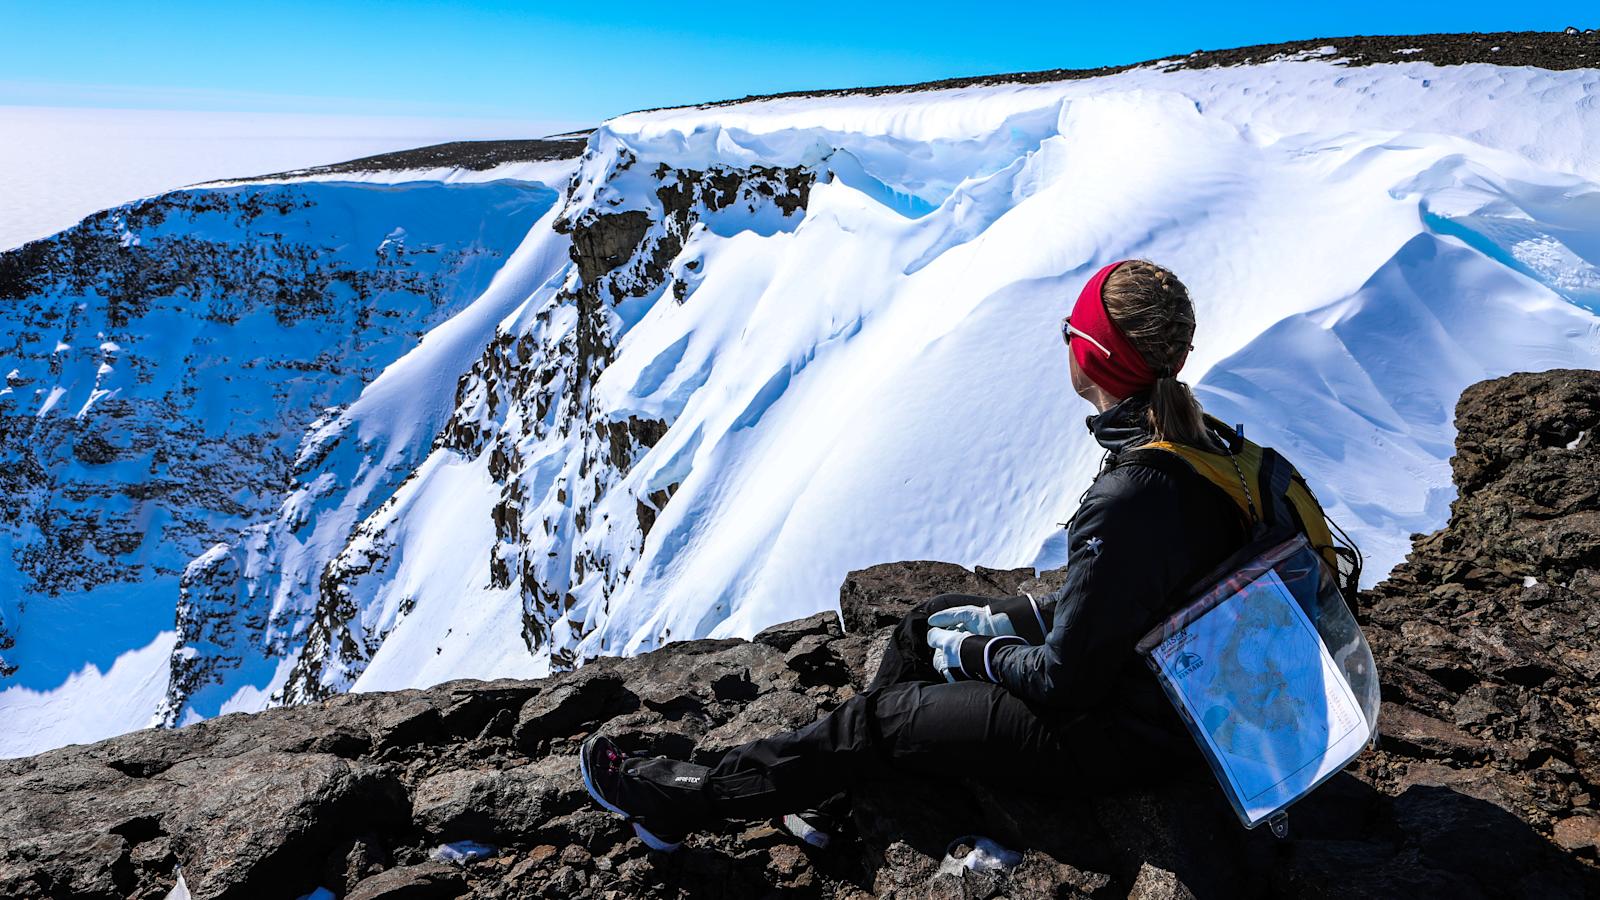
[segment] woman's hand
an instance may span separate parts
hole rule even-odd
[[[972,634],[991,636],[1018,634],[1006,613],[996,614],[992,612],[990,607],[969,605],[948,608],[931,614],[928,620],[929,628],[952,629]]]
[[[964,675],[960,660],[960,647],[963,641],[971,635],[962,631],[937,627],[929,627],[926,642],[933,650],[933,665],[946,680],[952,682],[957,681],[957,675]]]

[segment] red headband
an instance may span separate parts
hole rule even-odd
[[[1070,320],[1073,331],[1078,332],[1069,343],[1071,352],[1078,365],[1094,383],[1119,400],[1152,386],[1159,376],[1112,322],[1105,308],[1102,291],[1104,283],[1114,269],[1124,261],[1119,261],[1101,268],[1084,287],[1071,311]],[[1186,354],[1169,375],[1175,376],[1186,360]]]

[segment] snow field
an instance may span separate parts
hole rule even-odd
[[[642,652],[674,639],[750,634],[774,622],[831,608],[847,571],[878,562],[919,557],[993,566],[1063,563],[1061,529],[1101,456],[1080,423],[1088,408],[1069,391],[1058,323],[1085,278],[1106,261],[1140,255],[1172,267],[1190,287],[1202,323],[1186,374],[1210,410],[1287,453],[1369,553],[1369,584],[1402,558],[1410,533],[1439,527],[1448,513],[1452,402],[1467,383],[1516,370],[1600,361],[1593,297],[1600,118],[1591,113],[1596,73],[1408,63],[1351,70],[1325,62],[1287,62],[1235,69],[1131,73],[1077,82],[882,96],[782,100],[621,116],[595,132],[566,215],[653,208],[657,167],[809,165],[824,173],[802,214],[706,212],[671,268],[688,289],[687,302],[628,301],[612,320],[618,351],[592,392],[613,418],[654,417],[672,423],[665,437],[595,504],[587,532],[548,549],[565,566],[584,548],[633,563],[630,577],[608,598],[575,579],[576,607],[552,626],[586,654]],[[571,507],[555,495],[577,446],[566,440],[539,444],[523,431],[534,504],[543,512]],[[628,521],[639,498],[680,483],[644,541],[611,523]],[[460,610],[481,585],[428,584],[416,601]],[[400,621],[392,636],[436,633],[434,620]],[[542,309],[559,286],[551,282],[524,309]],[[513,336],[533,327],[527,313],[504,326]],[[546,327],[573,327],[558,309]]]

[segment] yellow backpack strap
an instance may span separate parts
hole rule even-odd
[[[1269,448],[1263,451],[1262,469],[1259,478],[1263,494],[1274,499],[1263,504],[1269,526],[1280,524],[1293,526],[1305,534],[1309,542],[1324,558],[1334,570],[1338,572],[1338,556],[1325,513],[1304,480],[1288,460]],[[1291,521],[1280,523],[1279,518],[1287,515]]]
[[[1188,445],[1165,441],[1158,441],[1143,445],[1130,453],[1138,453],[1145,450],[1158,451],[1177,457],[1187,464],[1188,468],[1203,477],[1228,495],[1239,508],[1248,525],[1262,520],[1255,484],[1255,473],[1259,470],[1261,448],[1253,444],[1246,443],[1233,455],[1209,452]]]
[[[1338,554],[1323,511],[1301,476],[1287,460],[1275,451],[1241,438],[1235,433],[1225,430],[1232,437],[1235,450],[1232,454],[1208,451],[1188,445],[1165,441],[1152,442],[1130,452],[1149,450],[1162,451],[1182,459],[1194,471],[1228,494],[1244,514],[1248,524],[1260,523],[1267,528],[1282,526],[1302,531],[1330,565],[1338,571]]]
[[[1242,432],[1207,414],[1205,423],[1228,444],[1228,452],[1216,452],[1173,442],[1156,441],[1125,453],[1118,463],[1135,462],[1165,469],[1160,460],[1181,460],[1184,467],[1204,477],[1232,498],[1240,510],[1248,531],[1278,525],[1299,529],[1330,566],[1352,611],[1358,609],[1360,579],[1364,561],[1361,552],[1349,536],[1328,517],[1305,480],[1288,460],[1275,451],[1244,439]]]

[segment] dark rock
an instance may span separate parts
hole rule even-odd
[[[346,894],[362,881],[389,868],[392,862],[381,837],[373,832],[351,839],[343,845],[337,846],[329,858],[329,868],[322,882]]]
[[[846,629],[851,632],[867,632],[896,623],[913,605],[944,592],[1003,596],[1010,593],[982,574],[950,563],[931,561],[912,561],[874,567],[850,573],[841,589],[840,598],[841,615]]]
[[[1481,741],[1444,722],[1418,712],[1407,706],[1389,704],[1384,706],[1380,714],[1382,725],[1382,740],[1387,744],[1392,743],[1413,756],[1456,758],[1466,760],[1482,758],[1488,750]]]
[[[461,872],[449,865],[440,863],[425,863],[393,869],[363,880],[346,896],[346,900],[441,900],[461,896],[468,891],[467,881]]]
[[[376,710],[369,726],[374,751],[379,752],[391,748],[402,748],[437,740],[446,730],[438,701],[431,698],[427,700],[419,699],[390,706]]]
[[[447,770],[422,781],[414,791],[412,815],[414,823],[445,841],[469,839],[488,841],[525,838],[537,831],[550,817],[576,809],[580,784],[573,759],[551,757],[536,763],[505,770]]]
[[[652,225],[649,214],[641,211],[629,211],[600,216],[573,229],[573,257],[578,266],[580,276],[585,284],[594,284],[599,278],[626,262]]]
[[[839,615],[834,612],[824,612],[805,618],[779,624],[763,630],[753,637],[752,641],[769,645],[783,651],[788,651],[803,638],[810,637],[838,638],[843,634]]]
[[[453,701],[443,714],[444,722],[450,733],[458,737],[469,737],[478,735],[504,737],[509,736],[516,721],[516,710],[539,690],[530,683],[507,680],[498,680],[490,682],[458,681],[449,683]]]
[[[557,685],[547,687],[522,705],[515,730],[516,741],[524,747],[532,747],[553,737],[570,735],[582,730],[588,730],[605,720],[638,708],[638,697],[626,688],[622,679],[608,671],[608,666],[592,664]]]
[[[1128,894],[1128,900],[1195,900],[1195,894],[1177,878],[1176,873],[1145,863],[1140,869]]]
[[[1568,818],[1556,823],[1553,836],[1557,844],[1568,850],[1577,851],[1600,852],[1600,818],[1592,815],[1583,815]]]
[[[801,683],[807,685],[827,685],[838,686],[848,683],[851,671],[835,650],[833,640],[826,635],[810,635],[799,639],[783,657],[788,667],[799,674]]]
[[[1436,870],[1467,878],[1481,893],[1494,893],[1535,875],[1553,872],[1575,876],[1563,879],[1580,885],[1579,868],[1562,866],[1559,853],[1541,834],[1521,826],[1513,813],[1480,804],[1465,794],[1445,788],[1416,786],[1405,791],[1394,802],[1395,821],[1419,854],[1419,862]]]
[[[578,156],[584,148],[586,131],[551,138],[532,140],[499,140],[451,142],[361,158],[345,162],[256,177],[266,179],[336,174],[447,167],[478,171],[487,170],[506,163],[566,159]]]
[[[1433,897],[1478,898],[1485,896],[1469,877],[1422,864],[1412,855],[1397,852],[1395,845],[1380,841],[1319,841],[1293,844],[1270,886],[1270,893],[1277,896],[1315,898]]]
[[[312,874],[299,861],[321,857],[315,850],[332,845],[353,831],[367,831],[367,821],[391,822],[403,814],[403,793],[379,774],[352,768],[347,761],[327,755],[254,752],[223,760],[193,760],[173,767],[162,778],[180,789],[170,815],[165,817],[191,893],[195,899],[303,892],[314,886],[301,881]]]
[[[819,716],[820,703],[807,694],[788,691],[781,691],[762,695],[746,705],[728,721],[705,733],[697,742],[695,750],[697,761],[706,762],[713,761],[729,749],[747,742],[784,730],[795,730],[815,720]]]

